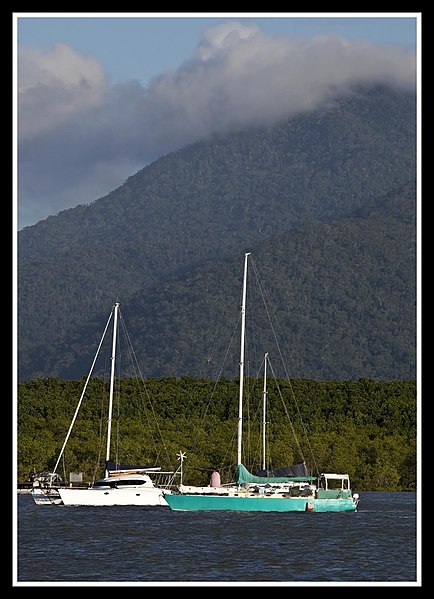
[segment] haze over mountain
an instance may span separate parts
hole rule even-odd
[[[291,376],[320,379],[368,377],[386,379],[414,378],[416,365],[416,240],[415,223],[416,131],[415,94],[386,87],[361,88],[310,113],[294,116],[273,126],[252,128],[195,143],[161,158],[129,178],[122,186],[90,205],[73,208],[19,232],[18,302],[19,380],[50,376],[75,379],[86,375],[112,303],[119,300],[144,376],[151,377],[191,375],[215,378],[238,313],[243,252],[251,251],[260,271],[265,273],[291,355]],[[226,376],[236,376],[236,349],[225,371]],[[264,351],[265,328],[258,326],[258,351]]]
[[[135,49],[133,57],[124,58],[126,70],[130,61],[137,63],[137,74],[131,81],[125,73],[116,84],[98,59],[97,42],[93,42],[80,52],[76,46],[63,43],[61,33],[52,48],[23,46],[24,38],[19,35],[17,79],[19,166],[19,228],[33,224],[61,210],[92,201],[119,186],[128,176],[164,155],[215,134],[239,131],[255,126],[271,126],[280,120],[311,111],[351,91],[355,85],[387,84],[413,90],[416,84],[417,60],[416,48],[386,43],[389,34],[401,20],[405,29],[412,26],[417,32],[417,20],[378,18],[378,29],[386,35],[376,44],[368,33],[366,39],[342,37],[358,19],[331,19],[321,34],[314,35],[315,27],[305,36],[297,27],[298,20],[283,19],[293,32],[283,27],[281,35],[266,34],[253,19],[211,19],[202,31],[199,43],[183,61],[183,53],[169,70],[164,69],[144,85],[137,78],[146,64],[157,62],[142,54],[140,42]],[[131,48],[132,39],[125,45],[120,32],[112,48]],[[160,39],[163,46],[172,46],[172,39]],[[120,26],[119,19],[106,19]],[[265,19],[276,24],[281,19]],[[373,19],[371,33],[377,28]]]

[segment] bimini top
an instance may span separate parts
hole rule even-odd
[[[161,467],[148,466],[142,465],[128,465],[116,463],[107,459],[106,464],[106,470],[111,474],[115,475],[125,473],[146,472],[157,472],[161,470]]]
[[[249,483],[259,483],[263,484],[270,483],[301,482],[307,482],[316,480],[316,477],[309,476],[305,466],[302,463],[303,469],[297,468],[299,465],[280,469],[277,471],[260,471],[268,474],[264,476],[253,475],[247,470],[243,464],[239,464],[237,468],[237,484],[239,485]],[[303,473],[299,476],[298,472]]]

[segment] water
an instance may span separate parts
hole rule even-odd
[[[15,586],[66,586],[99,586],[139,584],[160,586],[235,584],[264,586],[300,584],[347,583],[400,583],[417,586],[417,566],[416,493],[363,492],[357,513],[298,513],[174,512],[164,507],[98,507],[36,506],[30,495],[19,495],[17,500],[16,573]]]

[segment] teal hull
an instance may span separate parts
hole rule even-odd
[[[179,511],[238,511],[261,512],[303,512],[307,511],[320,512],[356,511],[357,507],[356,503],[351,499],[337,499],[287,498],[274,498],[262,496],[252,497],[205,495],[172,494],[164,496],[171,509]]]

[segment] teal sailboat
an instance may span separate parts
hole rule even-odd
[[[268,472],[263,461],[263,470],[255,475],[249,472],[242,462],[243,413],[246,305],[247,275],[249,253],[245,252],[241,315],[240,379],[239,392],[237,438],[237,466],[236,483],[221,486],[219,474],[213,473],[209,486],[199,487],[180,484],[178,491],[165,497],[171,510],[188,511],[242,511],[265,512],[289,512],[293,511],[324,512],[357,511],[359,497],[357,493],[352,493],[348,474],[324,473],[311,477],[304,463]],[[264,371],[264,412],[263,433],[265,436],[265,384],[266,376]],[[181,463],[185,455],[181,451],[180,455]]]

